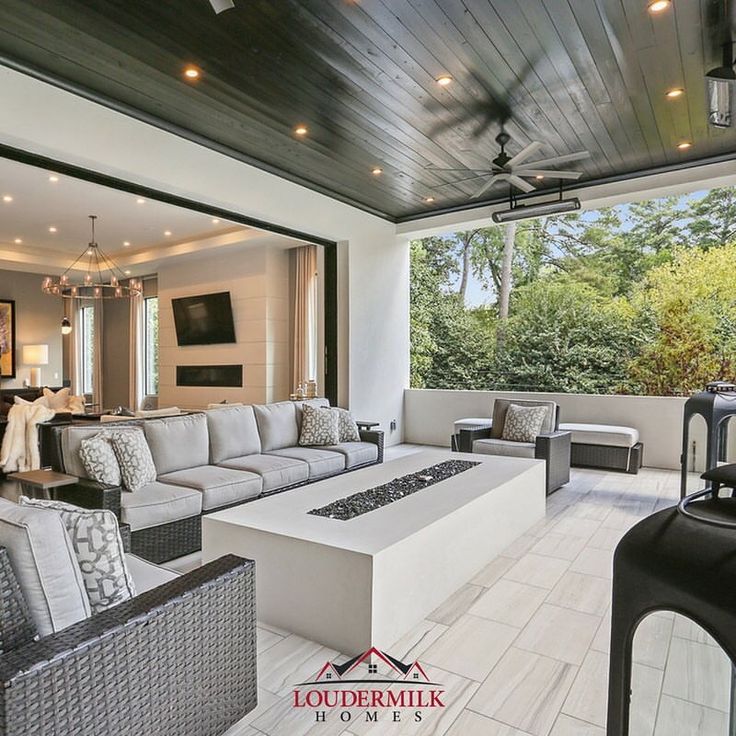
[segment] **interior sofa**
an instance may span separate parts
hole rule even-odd
[[[257,706],[257,664],[255,587],[255,562],[229,555],[182,575],[126,553],[125,558],[136,595],[97,613],[92,612],[72,542],[60,517],[53,511],[20,505],[0,498],[0,733],[6,736],[91,736],[112,733],[128,736],[143,734],[218,736]]]
[[[160,563],[201,549],[201,515],[209,513],[383,461],[383,431],[360,430],[361,441],[343,443],[326,447],[301,447],[298,443],[301,426],[302,402],[285,401],[271,404],[249,406],[227,405],[205,411],[177,416],[116,423],[113,427],[82,423],[47,427],[54,438],[51,456],[43,459],[56,469],[78,477],[79,483],[58,490],[58,497],[81,506],[112,509],[122,522],[130,526],[132,552],[148,560]],[[132,493],[118,487],[104,486],[89,479],[78,454],[82,439],[104,430],[123,431],[131,426],[143,429],[157,472],[157,480]],[[306,402],[319,406],[330,406],[325,399],[317,399]]]

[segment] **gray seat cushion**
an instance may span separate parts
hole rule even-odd
[[[550,401],[495,399],[493,406],[493,419],[490,433],[492,438],[496,439],[500,439],[503,433],[506,413],[509,405],[513,404],[526,407],[537,406],[545,406],[548,410],[540,431],[541,434],[550,433],[555,431],[557,403]]]
[[[472,449],[473,453],[506,456],[510,457],[535,458],[535,443],[517,442],[499,439],[481,439],[474,441]]]
[[[297,445],[299,436],[296,407],[294,402],[285,401],[270,404],[253,406],[261,442],[262,452],[267,452]]]
[[[345,465],[346,469],[367,463],[376,462],[378,457],[378,448],[376,444],[365,442],[345,442],[337,445],[328,446],[322,449],[343,454],[345,458]]]
[[[30,615],[40,635],[44,636],[61,630],[90,616],[91,607],[74,549],[61,516],[55,511],[49,509],[15,504],[5,499],[0,499],[0,545],[7,549],[11,565],[29,609]]]
[[[199,515],[202,510],[202,493],[194,489],[155,481],[150,483],[133,493],[125,492],[121,493],[121,513],[122,521],[130,525],[132,531],[148,528]]]
[[[261,453],[261,444],[255,414],[252,406],[232,406],[222,405],[206,412],[206,419],[209,431],[210,453],[210,462],[217,465],[227,459]]]
[[[637,430],[631,427],[582,423],[561,423],[559,429],[563,431],[570,431],[572,435],[571,442],[579,444],[591,444],[631,448],[639,442],[639,434]]]
[[[208,510],[250,499],[260,495],[262,488],[262,479],[259,475],[249,472],[211,465],[207,465],[194,468],[190,468],[158,477],[161,482],[195,489],[202,493],[202,510]]]
[[[263,491],[267,492],[305,481],[309,479],[309,465],[305,462],[291,458],[260,454],[228,459],[222,463],[222,467],[248,471],[260,475],[263,480]]]
[[[126,559],[126,565],[133,579],[137,593],[140,594],[147,591],[178,578],[180,573],[150,562],[128,552],[125,557]]]
[[[146,439],[151,451],[158,476],[184,469],[207,465],[209,461],[209,440],[206,416],[202,413],[147,420],[143,423]]]
[[[306,462],[309,466],[309,478],[312,479],[321,477],[343,471],[346,467],[345,462],[345,456],[341,453],[322,448],[300,447],[291,447],[273,451],[268,455],[274,455],[287,458],[292,458]]]

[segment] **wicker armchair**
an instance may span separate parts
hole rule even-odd
[[[95,736],[114,733],[119,736],[215,736],[223,733],[257,705],[255,598],[255,562],[229,555],[58,632],[37,640],[5,550],[0,547],[0,677],[3,685],[0,700],[0,735],[5,736]]]

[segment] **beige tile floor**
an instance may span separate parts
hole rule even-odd
[[[402,659],[418,658],[448,690],[447,709],[420,724],[362,723],[357,711],[353,721],[318,723],[291,707],[290,688],[338,653],[285,631],[259,625],[259,706],[227,732],[227,736],[494,736],[605,736],[612,550],[627,529],[653,511],[675,503],[678,496],[678,474],[645,468],[637,476],[600,471],[574,470],[570,484],[548,498],[546,519],[534,526],[392,648],[390,653]],[[635,640],[631,736],[727,736],[730,665],[722,650],[696,625],[671,613],[657,613],[642,623]],[[395,455],[413,450],[404,445],[391,451]]]

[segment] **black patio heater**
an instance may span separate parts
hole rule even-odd
[[[688,458],[690,421],[696,414],[704,418],[706,426],[706,470],[716,467],[718,463],[726,460],[728,434],[728,418],[736,414],[736,384],[720,381],[708,383],[705,390],[690,397],[684,405],[682,450],[681,461],[681,499],[687,495]],[[711,482],[707,481],[706,487],[710,487]]]

